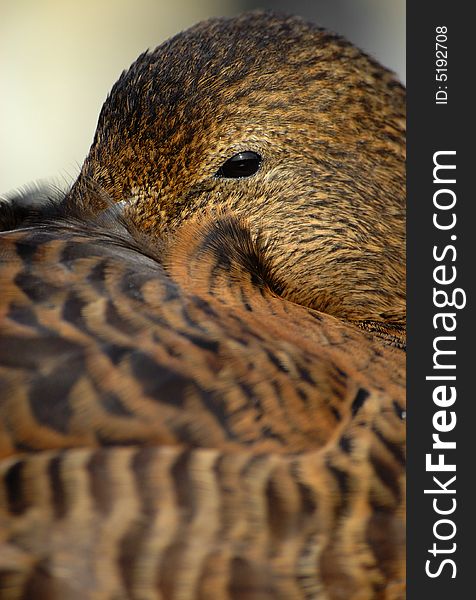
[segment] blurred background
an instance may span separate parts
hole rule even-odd
[[[245,10],[256,8],[269,8],[302,16],[343,35],[393,70],[405,81],[405,0],[221,0],[0,0],[0,194],[37,179],[54,178],[59,184],[70,183],[75,178],[91,144],[99,112],[106,95],[120,74],[147,48],[153,48],[169,37],[200,20],[215,16],[233,16]]]

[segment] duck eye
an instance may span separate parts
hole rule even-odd
[[[241,152],[233,156],[224,163],[216,173],[215,177],[226,178],[239,178],[248,177],[256,173],[258,170],[262,161],[262,157],[257,153],[250,151],[244,151],[246,152]]]

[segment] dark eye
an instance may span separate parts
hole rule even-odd
[[[241,152],[233,156],[224,163],[216,173],[215,177],[228,178],[236,178],[249,177],[257,172],[261,164],[262,158],[259,154],[251,151],[244,151],[246,152]]]

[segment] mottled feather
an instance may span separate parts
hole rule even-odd
[[[405,431],[404,90],[386,70],[344,40],[302,20],[250,12],[235,19],[215,19],[196,26],[142,55],[114,86],[102,110],[92,148],[70,192],[31,191],[0,202],[0,558],[0,596],[1,600],[157,599],[172,600],[257,599],[402,600],[405,594]],[[216,176],[221,164],[239,151],[254,151],[264,159],[255,176],[235,180]]]

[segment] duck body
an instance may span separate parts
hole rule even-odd
[[[18,198],[0,206],[0,340],[0,532],[0,598],[177,598],[389,599],[404,598],[405,407],[404,302],[404,91],[391,74],[345,41],[299,19],[252,12],[234,19],[203,22],[140,57],[115,85],[102,109],[94,141],[79,177],[70,190],[54,199]],[[228,161],[239,155],[239,165],[230,169]]]

